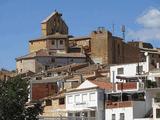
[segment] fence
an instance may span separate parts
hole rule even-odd
[[[96,118],[94,117],[39,117],[39,120],[96,120]]]

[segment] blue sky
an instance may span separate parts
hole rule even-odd
[[[75,36],[88,35],[92,31],[96,29],[97,27],[102,26],[111,31],[112,25],[114,22],[115,26],[115,35],[121,36],[120,28],[122,24],[126,25],[126,31],[127,40],[143,40],[148,42],[152,42],[157,48],[160,45],[158,40],[160,39],[160,34],[159,36],[160,28],[160,22],[159,24],[160,16],[160,4],[159,0],[0,0],[0,42],[1,40],[0,47],[0,68],[5,68],[10,70],[15,69],[16,64],[15,63],[15,59],[16,57],[24,55],[28,53],[28,40],[39,37],[41,34],[40,22],[52,13],[55,9],[63,14],[63,19],[65,20],[69,27],[70,34]]]

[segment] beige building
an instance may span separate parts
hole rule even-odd
[[[61,54],[57,53],[49,54],[51,53],[47,50],[46,50],[40,49],[42,50],[37,51],[21,57],[17,58],[16,59],[16,64],[17,72],[20,73],[24,73],[30,71],[34,72],[35,73],[39,72],[44,71],[53,67],[59,67],[70,64],[75,63],[85,63],[86,61],[86,56],[84,54],[80,53],[69,53]]]
[[[43,115],[41,116],[46,117],[52,117],[50,116],[55,117],[59,117],[64,116],[62,117],[66,116],[65,107],[66,109],[65,104],[65,94],[63,93],[61,93],[57,95],[44,98],[44,105],[45,105],[43,113]]]
[[[34,73],[40,72],[49,68],[55,67],[59,67],[65,65],[73,63],[82,63],[86,62],[86,55],[82,53],[82,51],[81,50],[77,52],[77,50],[75,53],[75,50],[69,48],[69,41],[68,28],[66,24],[62,18],[62,14],[56,11],[53,13],[44,20],[43,21],[41,24],[42,28],[42,36],[38,38],[30,40],[29,43],[29,54],[21,57],[16,58],[16,66],[18,73],[23,73],[29,71],[36,72]]]
[[[44,20],[43,20],[41,24],[42,28],[41,27],[42,35],[40,38],[34,39],[29,41],[29,53],[34,52],[39,50],[42,49],[52,50],[52,52],[61,52],[65,53],[68,52],[68,46],[69,48],[68,41],[68,37],[69,39],[68,32],[68,28],[66,24],[62,18],[62,14],[56,11],[53,13]]]
[[[0,72],[0,80],[7,80],[12,77],[16,76],[16,74],[17,73],[13,72],[3,69],[1,69]]]

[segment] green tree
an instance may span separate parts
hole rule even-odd
[[[0,120],[37,120],[37,115],[41,113],[43,109],[41,107],[40,103],[35,103],[31,105],[31,103],[28,107],[26,104],[28,100],[29,90],[29,82],[28,80],[24,80],[17,76],[18,77],[15,77],[5,81],[0,80]],[[31,118],[33,119],[30,119]]]

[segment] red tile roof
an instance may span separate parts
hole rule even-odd
[[[100,88],[102,89],[111,90],[112,88],[112,83],[100,81],[94,81],[96,80],[93,81],[89,81],[96,85]]]

